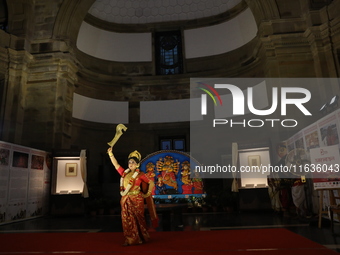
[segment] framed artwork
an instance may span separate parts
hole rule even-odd
[[[31,167],[32,169],[43,170],[44,164],[44,157],[42,156],[36,155],[32,155],[31,160]]]
[[[13,167],[28,168],[28,161],[29,155],[30,154],[21,152],[15,151],[13,153],[13,160],[12,165]]]
[[[8,166],[9,165],[9,161],[10,151],[7,149],[0,149],[0,165]]]
[[[260,155],[250,155],[252,156],[248,156],[248,164],[250,167],[255,166],[260,166],[261,162],[259,161],[261,160]]]
[[[77,175],[77,163],[66,163],[66,168],[65,175],[68,177],[76,177]]]

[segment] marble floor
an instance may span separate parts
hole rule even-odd
[[[274,213],[270,211],[249,211],[247,212],[236,212],[232,213],[222,212],[195,213],[165,214],[160,215],[160,226],[155,230],[160,231],[200,231],[230,229],[278,228],[285,228],[289,230],[327,247],[340,253],[340,224],[336,222],[332,233],[328,219],[323,219],[321,228],[318,228],[318,219],[316,216],[309,218],[298,218],[293,215],[285,215]],[[103,215],[91,216],[87,215],[69,216],[48,216],[2,225],[0,227],[0,233],[8,233],[59,232],[121,232],[122,228],[119,213],[112,215]]]

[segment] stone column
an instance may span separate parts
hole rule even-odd
[[[27,66],[32,59],[32,56],[28,53],[24,51],[18,51],[7,48],[6,50],[7,56],[4,54],[6,56],[5,63],[7,63],[7,72],[2,105],[3,107],[3,118],[2,135],[1,140],[7,141],[20,144],[21,142],[23,126],[24,117],[25,97],[25,85],[27,77],[26,69],[27,71]]]
[[[306,35],[309,40],[314,60],[314,66],[317,77],[337,77],[337,73],[333,51],[333,47],[330,35],[330,32],[328,24],[322,24],[321,26],[315,27],[311,27],[306,31]]]
[[[69,149],[71,145],[72,119],[73,94],[77,78],[76,74],[77,70],[76,61],[67,53],[57,52],[59,53],[38,54],[29,66],[25,94],[24,122],[23,129],[22,142],[32,147],[51,149],[49,148]]]

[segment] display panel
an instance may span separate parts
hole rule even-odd
[[[84,186],[84,182],[82,178],[80,166],[80,157],[56,157],[52,160],[54,160],[54,171],[52,179],[53,184],[52,187],[52,194],[81,194],[83,190]]]
[[[9,223],[15,221],[27,219],[44,215],[48,210],[50,190],[50,175],[51,171],[50,156],[48,152],[4,142],[0,142],[0,223]]]

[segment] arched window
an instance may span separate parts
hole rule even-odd
[[[155,46],[156,52],[155,50],[156,62],[156,73],[159,75],[164,75],[179,74],[183,73],[182,52],[182,44],[181,35],[180,31],[173,31],[169,32],[159,32],[155,34]]]
[[[6,0],[0,0],[0,28],[1,30],[5,30],[5,31],[7,30],[8,18],[8,14]]]

